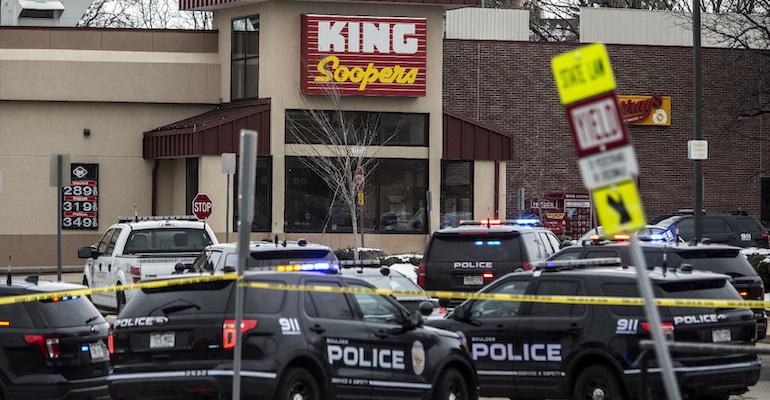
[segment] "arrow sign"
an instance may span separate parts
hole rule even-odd
[[[632,180],[626,180],[613,185],[593,190],[593,197],[600,223],[603,228],[604,234],[609,236],[622,232],[626,233],[635,231],[645,226],[645,218],[638,192],[636,187],[636,183]]]

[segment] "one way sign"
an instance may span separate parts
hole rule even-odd
[[[636,184],[633,180],[628,180],[593,191],[593,198],[599,219],[603,228],[604,234],[610,236],[620,232],[632,232],[642,228],[645,224],[645,218],[637,189]]]

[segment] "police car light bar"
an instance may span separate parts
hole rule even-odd
[[[150,221],[164,221],[168,220],[189,221],[198,221],[197,217],[190,215],[178,215],[176,216],[140,216],[128,217],[126,216],[118,217],[118,222],[121,223],[131,222]]]
[[[617,257],[613,257],[609,258],[598,258],[592,259],[572,260],[550,261],[533,262],[532,264],[533,268],[538,268],[542,269],[566,267],[585,266],[594,266],[621,265],[621,259]]]

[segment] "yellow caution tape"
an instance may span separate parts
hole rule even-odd
[[[247,288],[269,290],[315,292],[349,294],[367,294],[401,296],[424,296],[460,300],[480,300],[543,303],[624,306],[641,306],[645,302],[640,298],[603,296],[518,295],[510,294],[439,291],[415,291],[342,287],[314,285],[295,285],[266,282],[249,282],[242,285]],[[0,297],[0,305],[49,300],[56,298],[76,296],[86,296],[98,293],[106,293],[147,288],[152,289],[207,282],[237,280],[237,274],[231,274],[191,276],[95,288],[88,288],[55,292],[46,292],[13,296]],[[658,298],[655,303],[659,306],[672,307],[725,308],[770,308],[770,301],[748,300],[689,299]]]

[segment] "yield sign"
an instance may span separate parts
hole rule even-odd
[[[192,211],[195,216],[198,220],[205,220],[211,216],[213,208],[213,204],[208,195],[202,193],[198,193],[194,198],[192,202]]]

